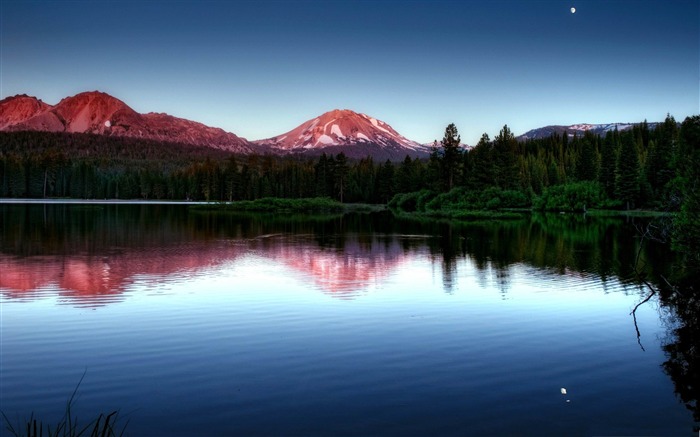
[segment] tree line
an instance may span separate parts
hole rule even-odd
[[[561,208],[561,199],[577,195],[579,207],[639,208],[681,210],[683,201],[695,194],[699,116],[687,118],[681,125],[669,116],[653,129],[645,121],[626,131],[609,131],[603,136],[587,132],[581,136],[553,135],[547,138],[517,141],[507,125],[492,140],[486,133],[468,153],[461,148],[457,127],[450,123],[441,142],[436,142],[429,160],[407,158],[400,162],[376,162],[370,157],[352,161],[342,153],[309,158],[295,156],[237,155],[216,149],[127,138],[96,135],[36,132],[0,132],[0,197],[50,197],[227,201],[252,200],[264,197],[300,198],[309,197],[328,197],[344,202],[387,203],[398,194],[423,192],[426,201],[451,192],[452,198],[464,198],[468,193],[489,191],[494,195],[505,192],[503,202],[492,202],[492,206],[507,207],[509,198],[519,206],[537,206],[547,209]]]
[[[492,141],[487,134],[483,134],[477,145],[466,154],[458,148],[459,137],[455,125],[449,125],[439,148],[435,149],[429,164],[435,168],[440,177],[434,180],[429,188],[436,192],[446,192],[458,185],[469,190],[481,190],[493,187],[525,193],[531,197],[540,195],[549,187],[580,182],[593,182],[599,184],[607,198],[616,202],[619,209],[679,207],[676,195],[679,188],[675,179],[682,169],[687,153],[679,138],[681,128],[672,116],[652,129],[646,121],[624,131],[611,130],[602,136],[587,132],[582,135],[554,134],[547,138],[518,141],[506,124]],[[698,120],[689,117],[684,124],[688,128]]]
[[[376,163],[370,157],[351,162],[342,152],[336,155],[323,155],[317,159],[292,156],[283,157],[268,155],[238,155],[216,149],[128,138],[83,134],[32,132],[1,132],[0,137],[0,197],[28,198],[143,199],[221,201],[252,200],[265,197],[295,198],[318,197],[329,197],[345,202],[385,203],[396,193],[394,164],[390,162]]]

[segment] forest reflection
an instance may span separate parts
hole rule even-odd
[[[420,221],[394,218],[389,212],[327,216],[261,215],[190,211],[187,206],[160,205],[2,205],[2,236],[0,243],[0,288],[7,297],[28,299],[39,289],[56,284],[65,297],[73,297],[84,303],[92,297],[99,298],[102,304],[117,298],[138,276],[148,275],[158,278],[212,268],[251,253],[270,259],[309,276],[322,290],[347,297],[388,275],[401,264],[414,257],[428,255],[432,262],[440,266],[444,291],[453,292],[460,262],[467,258],[475,267],[482,282],[494,278],[502,292],[507,294],[513,265],[523,264],[561,274],[595,274],[604,282],[613,275],[624,281],[633,281],[635,260],[640,244],[635,224],[642,225],[641,219],[599,218],[580,215],[537,215],[516,221],[478,222]],[[641,250],[639,264],[649,279],[671,269],[673,257],[667,246],[647,242]]]
[[[672,380],[678,397],[692,413],[696,425],[694,429],[694,433],[700,432],[700,346],[700,302],[698,284],[700,284],[700,275],[696,273],[679,275],[672,279],[673,285],[665,284],[659,287],[661,305],[669,310],[668,327],[668,336],[663,347],[667,359],[662,365],[665,372]]]

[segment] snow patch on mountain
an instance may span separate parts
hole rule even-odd
[[[335,142],[335,140],[329,136],[324,134],[319,137],[316,142],[315,145],[317,145],[320,143],[325,145],[334,144]]]
[[[322,132],[326,133],[329,124],[333,123],[337,120],[334,119],[330,119],[332,120],[327,121],[324,125],[322,129]]]

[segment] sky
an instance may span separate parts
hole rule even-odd
[[[455,123],[465,143],[475,144],[484,132],[494,137],[506,123],[517,136],[531,129],[556,124],[662,121],[669,112],[680,122],[687,116],[700,113],[700,2],[696,0],[265,0],[198,1],[0,0],[0,95],[31,94],[52,105],[78,92],[99,90],[117,97],[139,112],[163,112],[221,128],[251,140],[275,137],[331,109],[350,109],[383,120],[407,138],[424,143],[442,138],[446,125]]]

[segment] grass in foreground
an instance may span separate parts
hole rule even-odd
[[[47,437],[110,437],[123,436],[126,428],[126,424],[118,431],[116,425],[118,418],[118,411],[113,411],[108,414],[99,413],[99,416],[86,424],[80,425],[77,417],[72,414],[72,410],[79,387],[85,375],[84,373],[66,404],[66,410],[62,418],[53,427],[49,424],[45,425],[42,421],[35,418],[33,412],[30,418],[24,421],[17,419],[15,427],[5,413],[1,413],[6,424],[6,428],[12,436],[19,437],[43,437],[45,432]]]

